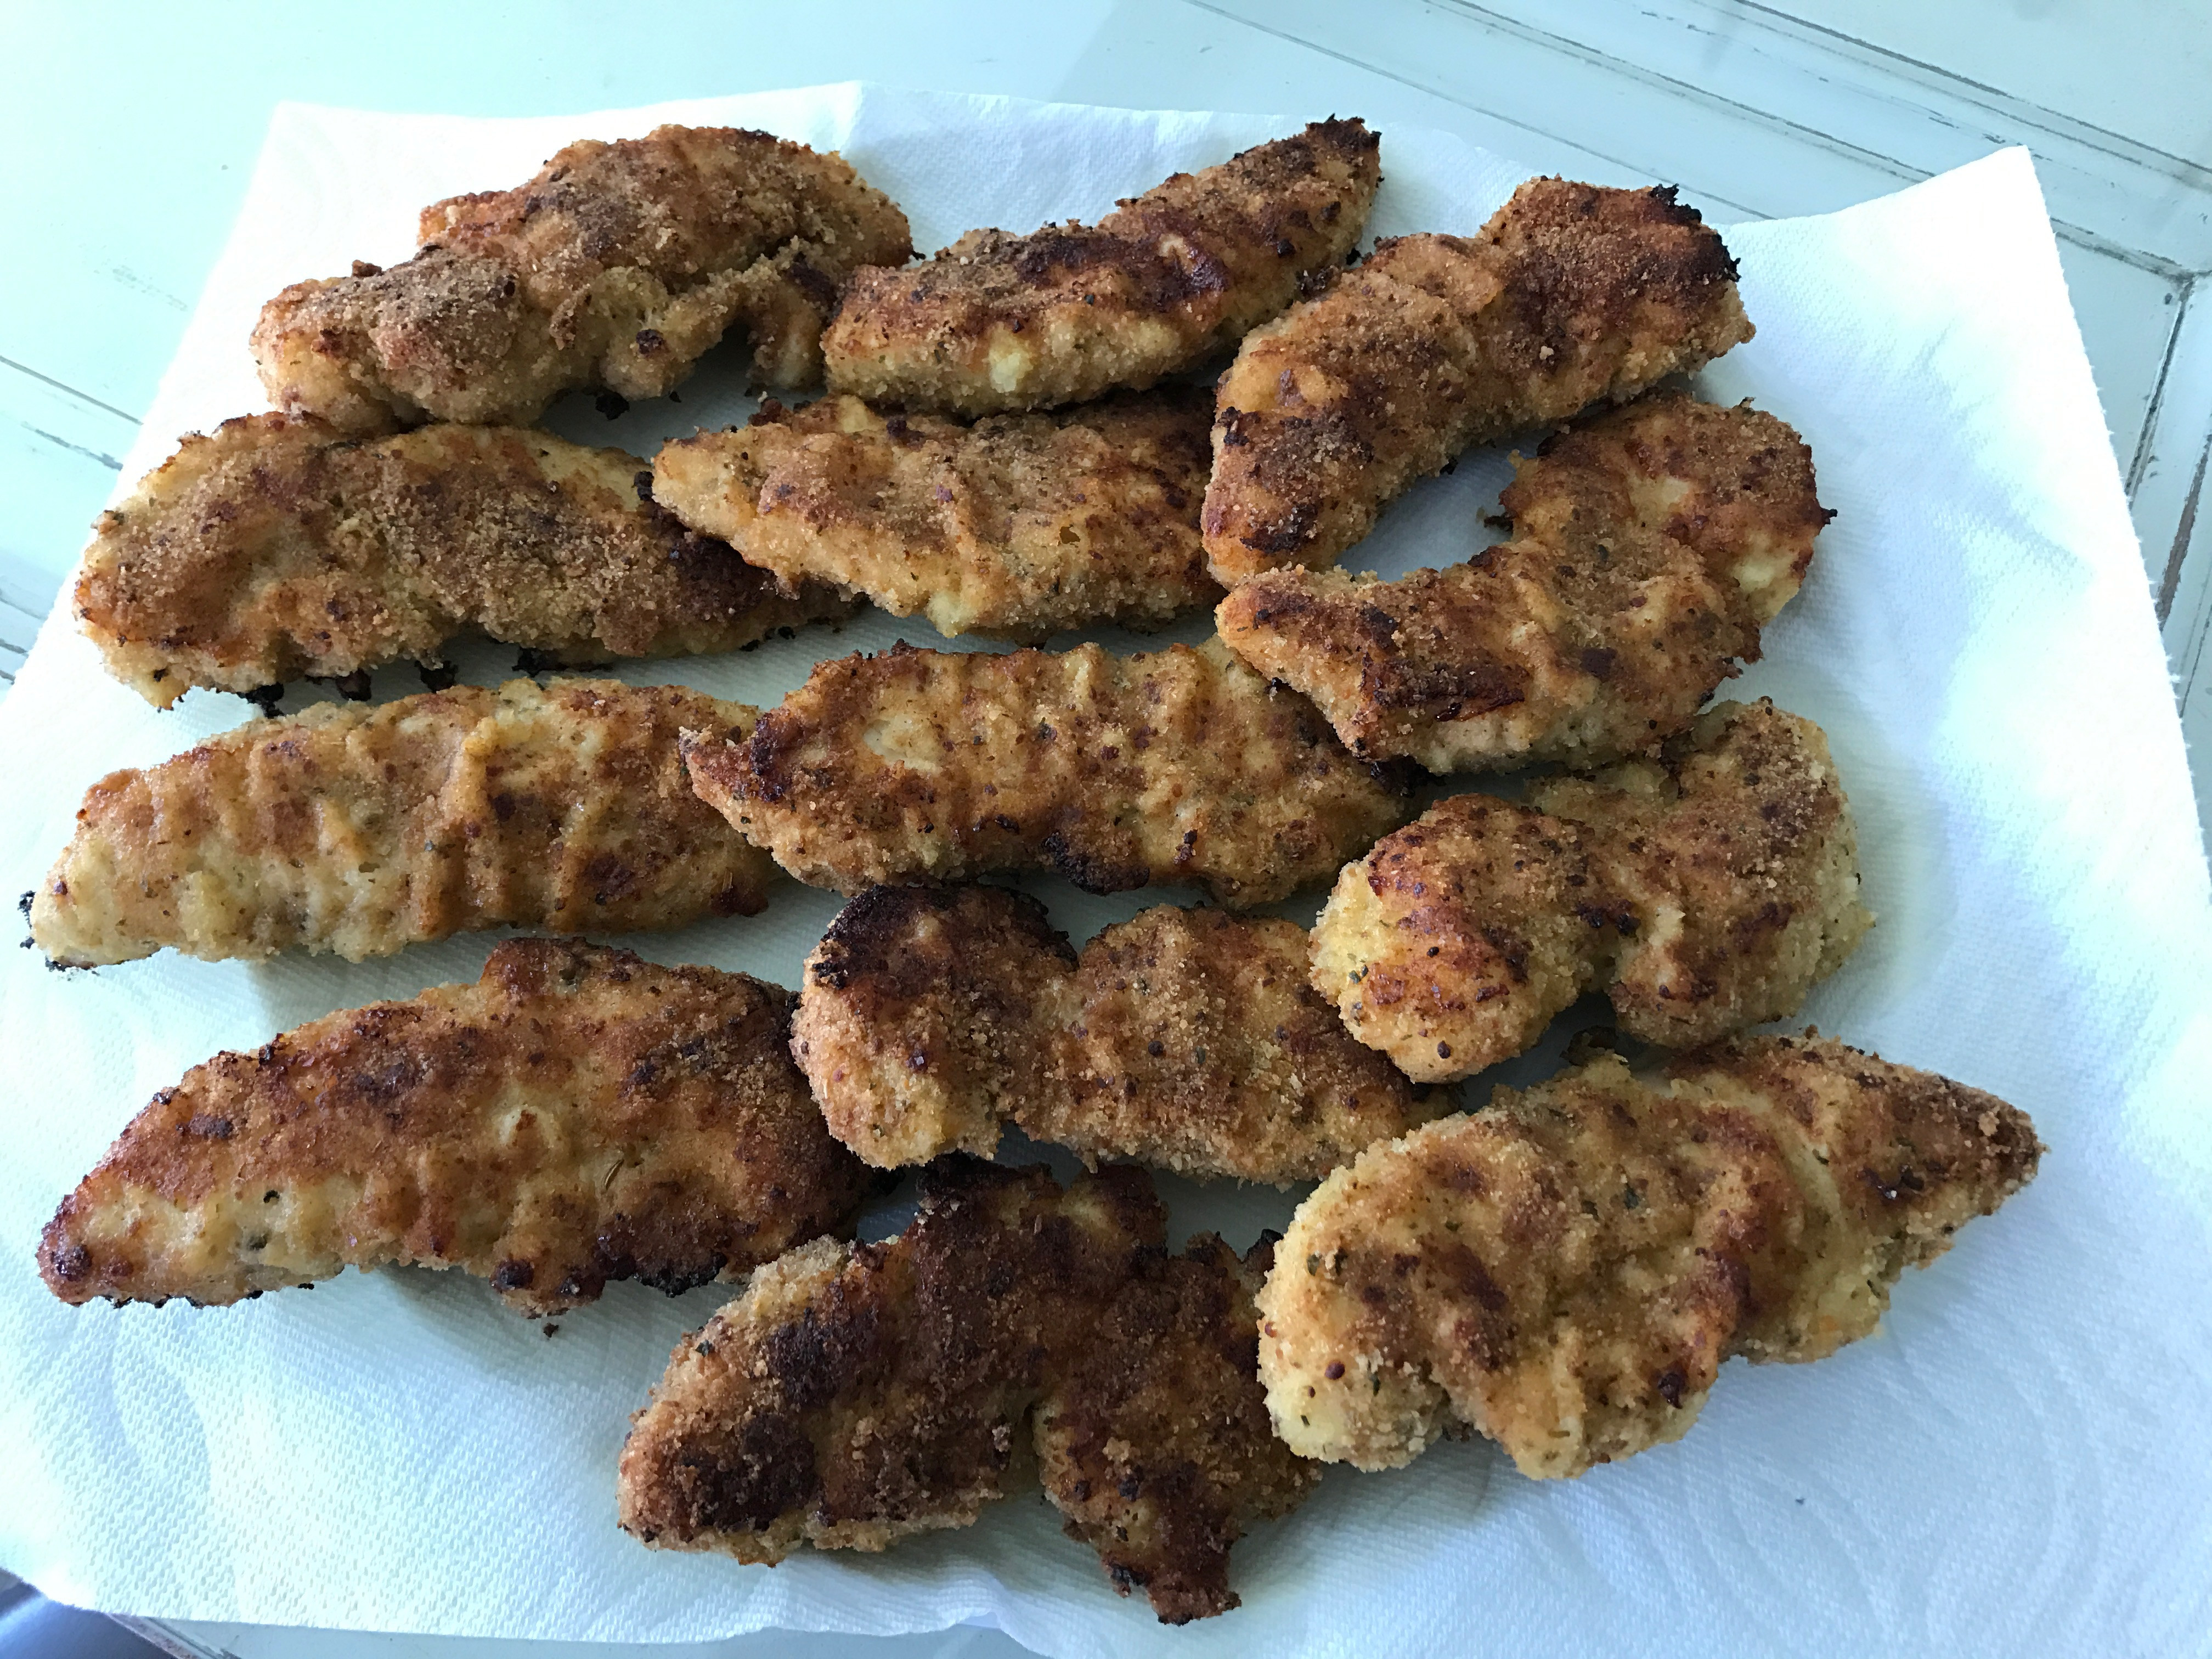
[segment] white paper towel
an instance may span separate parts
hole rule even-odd
[[[643,1550],[613,1526],[615,1452],[673,1340],[729,1294],[711,1287],[672,1302],[624,1285],[545,1337],[459,1275],[362,1274],[229,1310],[64,1308],[38,1284],[32,1251],[52,1209],[149,1096],[198,1060],[335,1008],[475,975],[491,941],[461,939],[376,964],[149,963],[63,976],[10,950],[0,973],[0,1563],[60,1598],[137,1614],[547,1638],[693,1640],[771,1626],[884,1633],[986,1621],[1051,1654],[2198,1650],[2212,1628],[2212,907],[2171,692],[2119,482],[2030,162],[2015,150],[1843,214],[1730,230],[1757,337],[1704,376],[1708,396],[1755,398],[1806,434],[1837,522],[1741,694],[1768,694],[1827,727],[1857,811],[1875,935],[1806,1013],[1849,1041],[2002,1093],[2031,1111],[2051,1150],[2039,1181],[1900,1291],[1883,1332],[1815,1367],[1728,1368],[1689,1439],[1565,1485],[1528,1483],[1484,1444],[1447,1446],[1390,1476],[1333,1471],[1307,1508],[1237,1547],[1241,1611],[1172,1635],[1122,1600],[1035,1496],[878,1558],[805,1555],[774,1571]],[[124,474],[163,459],[177,434],[263,404],[244,343],[260,301],[289,280],[405,257],[417,208],[446,193],[517,182],[572,137],[641,133],[663,119],[752,125],[844,153],[908,210],[923,248],[981,223],[1018,229],[1106,204],[1297,122],[1076,108],[842,86],[580,118],[495,122],[281,108],[244,209]],[[60,611],[0,708],[0,877],[29,888],[64,842],[84,786],[240,721],[243,704],[201,692],[161,716],[106,676]],[[1373,231],[1474,230],[1522,173],[1447,136],[1390,130]],[[1506,469],[1492,453],[1417,490],[1351,562],[1389,571],[1463,558]],[[663,961],[705,960],[791,982],[836,900],[787,884],[763,917],[624,940]],[[873,615],[742,658],[627,671],[768,702],[822,656],[929,632]],[[553,424],[635,448],[744,410],[727,356],[680,395],[609,423],[574,401]],[[1169,1183],[1178,1224],[1218,1225],[1241,1243],[1287,1201]],[[1037,884],[1078,937],[1163,896],[1092,899]]]

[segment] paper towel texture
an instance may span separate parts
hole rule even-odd
[[[2037,1182],[1901,1288],[1881,1334],[1814,1367],[1729,1368],[1688,1439],[1566,1484],[1528,1483],[1486,1444],[1447,1445],[1398,1474],[1330,1474],[1306,1508],[1238,1545],[1240,1611],[1168,1636],[1031,1498],[878,1558],[806,1556],[773,1571],[645,1550],[614,1528],[615,1453],[674,1340],[728,1294],[709,1288],[674,1301],[624,1285],[543,1335],[475,1281],[415,1271],[357,1275],[230,1310],[65,1308],[43,1291],[32,1261],[39,1229],[125,1121],[192,1063],[333,1009],[475,975],[493,940],[462,938],[377,963],[154,962],[64,976],[9,950],[0,973],[0,1563],[58,1598],[136,1614],[538,1638],[690,1641],[768,1626],[892,1633],[983,1621],[1053,1655],[1794,1652],[2202,1651],[2212,1606],[2212,905],[2173,704],[2120,483],[2029,160],[2015,150],[1828,217],[1729,230],[1757,338],[1707,371],[1705,396],[1753,398],[1804,433],[1834,508],[1805,592],[1767,632],[1767,659],[1723,695],[1766,695],[1826,726],[1856,808],[1875,934],[1806,1012],[1846,1041],[1997,1092],[2031,1111],[2051,1151]],[[1079,215],[1306,120],[1096,110],[842,86],[574,118],[486,121],[281,108],[239,222],[123,472],[125,487],[187,431],[264,405],[245,345],[260,301],[292,280],[406,257],[417,209],[446,193],[512,185],[574,137],[641,134],[664,119],[753,125],[844,153],[906,209],[924,250],[980,224],[1019,230]],[[242,702],[198,692],[164,715],[106,677],[61,607],[0,708],[0,874],[29,888],[66,841],[81,791],[110,768],[154,762],[246,718]],[[1522,174],[1449,137],[1387,130],[1373,234],[1477,228]],[[1389,574],[1467,556],[1507,468],[1486,452],[1406,498],[1346,562]],[[619,942],[792,983],[837,899],[785,884],[763,915]],[[766,705],[827,656],[914,633],[873,612],[746,656],[623,670]],[[650,453],[659,436],[743,418],[739,354],[726,350],[679,397],[608,422],[574,399],[554,412],[557,430]],[[1218,1226],[1237,1245],[1289,1213],[1281,1196],[1166,1182],[1177,1227]],[[1036,883],[1075,938],[1173,893],[1097,899]],[[509,657],[463,659],[466,678],[495,683]],[[417,689],[399,670],[376,678],[380,697]]]

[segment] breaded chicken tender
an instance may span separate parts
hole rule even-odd
[[[1290,306],[1309,275],[1331,267],[1354,247],[1380,179],[1379,138],[1357,119],[1329,119],[1193,174],[1178,173],[1089,227],[1073,222],[1018,236],[996,229],[974,230],[917,267],[856,271],[822,341],[830,390],[908,408],[975,416],[1088,400],[1115,389],[1142,389],[1233,346],[1244,333]]]
[[[575,663],[735,649],[809,620],[844,615],[852,608],[820,584],[781,592],[773,575],[746,564],[725,542],[693,533],[640,497],[647,464],[617,449],[581,447],[535,429],[443,424],[368,441],[352,441],[316,417],[264,414],[230,420],[209,436],[193,435],[120,507],[102,515],[76,585],[76,613],[118,678],[162,708],[195,685],[254,695],[301,677],[340,680],[366,696],[366,670],[406,659],[438,669],[449,639],[478,631],[550,662]]]
[[[753,915],[764,906],[773,866],[692,794],[679,762],[679,733],[702,729],[743,734],[757,711],[676,687],[631,688],[611,681],[513,681],[496,690],[460,686],[374,708],[322,705],[222,735],[158,766],[112,772],[88,791],[74,838],[27,903],[33,942],[58,966],[88,966],[130,961],[168,947],[205,959],[259,959],[294,948],[361,960],[464,931],[497,926],[601,932],[676,927],[711,915]]]
[[[1473,445],[1562,421],[1594,403],[1625,401],[1673,374],[1692,371],[1753,337],[1735,289],[1736,268],[1719,237],[1668,189],[1620,191],[1547,179],[1528,182],[1474,239],[1426,234],[1382,241],[1365,262],[1247,340],[1219,385],[1214,465],[1202,519],[1212,570],[1226,585],[1286,564],[1324,568],[1369,533],[1387,503]]]
[[[790,994],[742,975],[663,966],[575,939],[524,939],[500,945],[477,983],[440,986],[412,999],[336,1012],[283,1034],[257,1052],[220,1054],[155,1096],[46,1228],[38,1256],[45,1282],[61,1299],[222,1304],[388,1263],[457,1268],[489,1279],[511,1308],[536,1317],[596,1299],[609,1279],[636,1279],[672,1293],[745,1270],[851,1220],[873,1179],[827,1135],[787,1051]]]
[[[1641,1041],[1686,1048],[1798,1011],[1811,987],[1842,965],[1874,921],[1860,901],[1855,827],[1824,736],[1814,724],[1761,702],[1720,704],[1655,760],[1626,763],[1586,780],[1563,778],[1537,785],[1526,805],[1476,793],[1448,799],[1346,867],[1313,932],[1312,984],[1334,1002],[1350,1030],[1415,1079],[1440,1082],[1471,1075],[1534,1044],[1553,1018],[1583,993],[1604,987],[1622,1030]]]
[[[654,461],[654,499],[691,528],[734,544],[795,590],[825,583],[900,617],[921,613],[945,636],[974,632],[1035,643],[1068,629],[1100,622],[1157,628],[1182,611],[1217,603],[1222,591],[1206,573],[1197,517],[1210,466],[1211,398],[1197,389],[1164,388],[1050,413],[990,416],[970,426],[935,416],[877,413],[856,398],[834,395],[794,411],[769,402],[748,427],[670,442]]]
[[[263,383],[277,410],[319,415],[344,428],[375,430],[392,419],[528,424],[564,391],[599,389],[629,399],[663,397],[687,379],[696,360],[734,325],[746,330],[756,379],[769,387],[805,386],[820,376],[819,337],[842,280],[858,266],[905,261],[912,251],[904,215],[840,158],[752,131],[667,125],[640,139],[571,143],[522,186],[449,198],[422,211],[416,256],[386,270],[357,261],[350,276],[295,283],[264,306],[251,343]]]
[[[1448,1108],[1347,1034],[1331,1006],[1307,984],[1307,936],[1289,921],[1159,906],[1104,930],[1077,953],[1034,898],[1004,887],[873,887],[846,906],[806,963],[793,1048],[833,1133],[870,1164],[919,1164],[953,1149],[991,1156],[1009,1119],[1032,1138],[1070,1146],[1089,1163],[1128,1158],[1186,1175],[1284,1184],[1322,1175],[1375,1140],[1390,1139]]]
[[[1226,1575],[1231,1546],[1253,1522],[1295,1508],[1315,1478],[1272,1434],[1255,1373],[1253,1291],[1268,1266],[1265,1241],[1243,1262],[1211,1235],[1173,1257],[1164,1249],[1166,1214],[1142,1170],[1121,1165],[1082,1179],[1063,1193],[1042,1167],[1018,1171],[950,1158],[925,1175],[920,1215],[899,1237],[854,1247],[822,1239],[758,1270],[741,1296],[680,1345],[623,1448],[617,1486],[621,1525],[651,1546],[729,1553],[747,1563],[778,1563],[799,1546],[878,1551],[913,1533],[972,1524],[982,1506],[1025,1482],[1031,1462],[1069,1535],[1096,1548],[1116,1590],[1144,1589],[1162,1620],[1179,1624],[1238,1605]]]
[[[960,653],[896,648],[824,662],[744,738],[687,736],[684,754],[697,792],[799,880],[851,894],[876,884],[960,880],[994,872],[1053,869],[1091,892],[1113,892],[1157,882],[1194,883],[1231,908],[1259,906],[1329,878],[1345,859],[1405,819],[1408,812],[1404,778],[1352,759],[1305,700],[1269,686],[1213,642],[1116,659],[1093,643],[1065,653]]]
[[[1714,689],[1760,654],[1760,629],[1797,592],[1829,513],[1818,503],[1809,452],[1787,425],[1747,406],[1720,407],[1664,392],[1559,434],[1517,469],[1502,499],[1516,534],[1462,564],[1388,581],[1334,571],[1279,570],[1240,585],[1217,611],[1223,641],[1255,671],[1311,696],[1355,754],[1410,757],[1437,774],[1510,768],[1543,759],[1587,767],[1648,750],[1687,726]]]
[[[1610,1054],[1525,1091],[1499,1088],[1487,1110],[1440,1120],[1338,1170],[1299,1207],[1261,1295],[1261,1367],[1276,1430],[1295,1451],[1371,1470],[1401,1466],[1462,1424],[1498,1442],[1526,1476],[1562,1478],[1681,1437],[1695,1420],[1724,1358],[1808,1362],[1874,1331],[1903,1268],[1928,1264],[1968,1219],[1990,1213],[2033,1176],[2042,1149],[2027,1115],[1990,1094],[1808,1035],[1737,1040],[1680,1057],[1647,1080]]]

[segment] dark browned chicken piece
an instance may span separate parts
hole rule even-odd
[[[1459,1423],[1492,1437],[1533,1478],[1565,1477],[1681,1437],[1697,1418],[1723,1360],[1813,1361],[1874,1330],[1902,1271],[1942,1255],[1961,1224],[1990,1212],[2033,1176],[2042,1149],[2027,1115],[1990,1095],[1808,1035],[1738,1040],[1680,1057],[1648,1081],[1609,1055],[1525,1091],[1499,1088],[1487,1110],[1443,1119],[1337,1171],[1300,1206],[1260,1297],[1262,1372],[1277,1431],[1300,1454],[1374,1470],[1403,1465]]]
[[[787,1053],[790,994],[748,977],[698,967],[667,968],[576,940],[512,940],[494,950],[479,981],[329,1015],[282,1035],[256,1053],[218,1054],[155,1097],[48,1224],[38,1255],[46,1283],[63,1300],[230,1302],[389,1263],[458,1268],[489,1279],[511,1308],[536,1317],[597,1298],[608,1279],[637,1279],[671,1292],[728,1278],[851,1220],[874,1178],[828,1136]]]
[[[1382,241],[1367,260],[1247,340],[1219,386],[1214,468],[1204,508],[1204,529],[1212,571],[1226,586],[1282,565],[1326,567],[1370,532],[1382,508],[1418,479],[1437,471],[1470,446],[1560,422],[1594,403],[1624,401],[1674,374],[1693,370],[1753,336],[1737,295],[1735,265],[1720,238],[1668,189],[1615,190],[1547,179],[1528,182],[1474,239],[1426,234]]]
[[[920,1215],[901,1237],[870,1245],[819,1241],[759,1270],[741,1297],[678,1346],[621,1454],[618,1493],[621,1525],[651,1546],[726,1553],[746,1563],[777,1563],[799,1546],[878,1551],[917,1531],[965,1526],[1024,1478],[1030,1457],[1070,1535],[1094,1547],[1118,1591],[1143,1588],[1163,1621],[1180,1624],[1237,1606],[1226,1574],[1231,1546],[1253,1522],[1295,1508],[1314,1477],[1272,1434],[1255,1374],[1253,1291],[1268,1265],[1265,1241],[1243,1262],[1210,1235],[1172,1257],[1164,1248],[1166,1214],[1142,1170],[1111,1167],[1061,1191],[1042,1167],[1018,1171],[953,1158],[925,1175]]]
[[[603,390],[631,399],[665,396],[688,377],[696,360],[733,325],[747,331],[756,378],[769,387],[805,386],[820,376],[819,337],[843,279],[859,266],[903,262],[912,252],[904,215],[840,158],[752,131],[665,125],[640,139],[578,142],[560,150],[531,181],[513,189],[456,197],[423,210],[416,256],[386,270],[357,261],[350,276],[295,283],[265,305],[252,336],[252,349],[271,403],[280,410],[317,414],[349,430],[378,430],[392,419],[527,424],[565,390]]]
[[[1178,173],[1089,227],[1071,222],[1020,236],[994,229],[973,231],[919,266],[855,272],[822,343],[830,388],[880,403],[974,416],[1084,401],[1115,389],[1142,389],[1226,349],[1294,301],[1303,279],[1340,261],[1355,245],[1380,179],[1379,138],[1357,119],[1328,119],[1192,174]]]

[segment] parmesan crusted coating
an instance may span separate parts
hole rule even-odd
[[[1330,1005],[1306,984],[1307,937],[1290,921],[1160,906],[1102,932],[1078,956],[1033,898],[1005,888],[874,887],[846,906],[809,959],[793,1030],[793,1052],[835,1135],[869,1163],[888,1167],[923,1162],[952,1149],[991,1155],[1007,1118],[1034,1139],[1069,1146],[1091,1164],[1125,1157],[1196,1177],[1227,1176],[1278,1184],[1320,1176],[1375,1140],[1389,1139],[1447,1108],[1347,1034]]]
[[[1811,986],[1842,965],[1874,920],[1860,902],[1855,831],[1845,798],[1819,727],[1762,702],[1719,705],[1654,761],[1626,763],[1588,780],[1560,779],[1537,785],[1527,806],[1476,793],[1449,799],[1346,867],[1313,931],[1312,980],[1354,1033],[1418,1079],[1443,1081],[1471,1075],[1532,1045],[1553,1018],[1583,993],[1604,986],[1624,1030],[1644,1041],[1684,1048],[1798,1011]]]
[[[770,402],[747,427],[671,442],[654,462],[654,497],[692,528],[729,540],[792,586],[815,581],[866,597],[893,615],[925,614],[943,635],[978,632],[1033,643],[1078,625],[1109,621],[1150,628],[1222,596],[1206,571],[1197,515],[1209,470],[1210,398],[1196,390],[1164,389],[1048,414],[994,416],[969,427],[939,416],[876,413],[854,397],[828,397],[794,412]]]
[[[1355,754],[1411,757],[1436,773],[1492,769],[1547,759],[1588,766],[1649,749],[1687,726],[1714,689],[1760,653],[1760,629],[1799,589],[1828,513],[1818,502],[1809,453],[1789,426],[1747,405],[1720,408],[1666,392],[1578,425],[1521,463],[1502,500],[1516,533],[1464,564],[1386,582],[1335,571],[1279,570],[1238,586],[1218,611],[1224,641],[1255,671],[1312,696]]]
[[[422,211],[416,256],[387,270],[356,261],[352,276],[295,283],[265,305],[252,339],[263,383],[276,408],[320,415],[349,429],[375,429],[391,419],[526,424],[565,390],[605,390],[629,399],[665,396],[688,377],[696,359],[735,325],[747,331],[756,378],[767,386],[804,386],[820,375],[819,336],[842,279],[858,266],[904,261],[912,252],[904,215],[840,158],[755,131],[669,125],[639,139],[569,144],[523,186],[450,198]]]
[[[920,1216],[898,1238],[854,1247],[821,1240],[758,1271],[740,1297],[679,1346],[623,1449],[617,1486],[621,1525],[649,1545],[726,1553],[748,1563],[776,1563],[800,1545],[876,1551],[918,1531],[965,1526],[1035,1468],[1071,1536],[1096,1548],[1116,1589],[1143,1589],[1163,1621],[1179,1624],[1237,1606],[1226,1574],[1231,1545],[1255,1522],[1295,1508],[1315,1478],[1272,1434],[1255,1376],[1253,1290],[1268,1265],[1265,1242],[1243,1262],[1209,1235],[1171,1257],[1164,1248],[1166,1215],[1142,1171],[1124,1166],[1085,1177],[1063,1194],[1042,1168],[1017,1172],[955,1158],[925,1176]]]
[[[1117,388],[1143,389],[1223,349],[1293,301],[1302,279],[1339,261],[1354,246],[1380,179],[1378,138],[1356,119],[1329,119],[1193,174],[1177,174],[1089,227],[1072,222],[1018,237],[999,230],[975,230],[915,268],[860,270],[846,286],[838,313],[821,340],[831,389],[905,407],[978,415],[1086,400]]]
[[[1387,502],[1474,444],[1563,420],[1595,402],[1626,400],[1672,374],[1692,370],[1753,336],[1735,291],[1736,268],[1719,238],[1668,189],[1621,191],[1540,179],[1524,185],[1474,239],[1425,234],[1382,241],[1366,261],[1246,342],[1218,386],[1214,468],[1202,520],[1212,570],[1226,585],[1283,565],[1326,566],[1368,533]]]
[[[1305,700],[1271,687],[1212,642],[1120,659],[1091,644],[1066,653],[956,653],[909,648],[824,662],[743,739],[686,735],[685,755],[697,792],[799,880],[852,894],[874,884],[961,879],[992,872],[1049,868],[1092,892],[1118,891],[1157,881],[1200,884],[1224,905],[1255,907],[1328,878],[1347,857],[1405,819],[1403,779],[1352,759]]]
[[[123,963],[170,946],[204,959],[260,958],[295,947],[362,960],[462,931],[501,925],[559,930],[622,931],[678,926],[710,915],[751,915],[764,906],[771,865],[691,793],[678,758],[680,731],[744,732],[754,710],[676,687],[633,689],[611,681],[515,681],[495,690],[464,686],[370,708],[323,705],[222,735],[156,767],[112,772],[88,791],[75,836],[31,900],[32,939],[58,965]]]
[[[1261,1294],[1261,1369],[1277,1431],[1300,1454],[1373,1469],[1401,1466],[1462,1423],[1498,1442],[1525,1475],[1562,1478],[1681,1437],[1693,1423],[1723,1359],[1814,1360],[1874,1330],[1903,1269],[1934,1260],[1966,1220],[1990,1213],[2033,1176],[2042,1150],[2027,1115],[1988,1094],[1808,1035],[1738,1040],[1682,1056],[1648,1081],[1609,1054],[1525,1092],[1499,1088],[1486,1111],[1442,1119],[1338,1170],[1299,1207]]]
[[[848,1227],[872,1178],[827,1136],[787,1052],[790,994],[749,977],[695,967],[670,969],[575,940],[527,939],[500,945],[477,984],[441,986],[410,1000],[337,1012],[281,1036],[256,1053],[219,1054],[156,1096],[47,1225],[38,1255],[46,1283],[63,1300],[230,1302],[387,1263],[459,1268],[490,1280],[511,1308],[537,1316],[595,1299],[609,1279],[636,1278],[671,1293],[744,1271],[828,1230]]]

